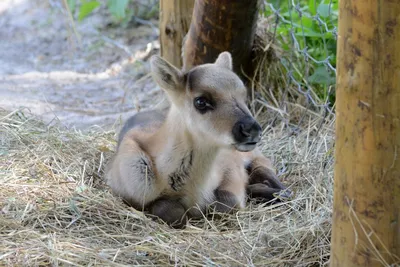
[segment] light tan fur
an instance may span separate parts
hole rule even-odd
[[[246,189],[253,170],[261,166],[269,174],[259,177],[262,185],[263,180],[276,179],[272,166],[255,147],[255,143],[259,141],[258,132],[261,128],[256,123],[246,105],[246,89],[242,81],[232,71],[232,60],[228,51],[220,54],[215,64],[205,64],[183,73],[158,56],[154,56],[151,60],[153,78],[167,94],[171,103],[169,109],[161,111],[153,111],[135,116],[126,124],[121,132],[117,153],[108,166],[106,173],[107,181],[113,192],[138,209],[145,209],[171,224],[184,215],[180,213],[174,214],[174,210],[184,211],[192,217],[200,216],[213,202],[222,202],[215,206],[218,211],[227,212],[232,208],[244,208],[246,200]],[[195,104],[197,97],[202,97],[211,103],[206,111],[197,108]],[[276,189],[285,189],[280,184]],[[245,137],[251,133],[251,137]]]

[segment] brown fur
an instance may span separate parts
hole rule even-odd
[[[240,79],[232,71],[232,61],[229,53],[223,52],[213,64],[205,64],[183,73],[158,56],[154,56],[151,61],[153,78],[167,94],[171,103],[169,109],[162,111],[151,111],[139,113],[129,119],[121,131],[117,153],[108,166],[106,173],[107,181],[114,193],[136,208],[145,210],[173,226],[184,226],[187,217],[199,217],[211,204],[218,212],[229,212],[235,208],[243,208],[246,200],[246,192],[269,199],[272,195],[270,191],[271,187],[278,192],[285,188],[277,179],[270,163],[255,147],[255,143],[259,141],[260,128],[252,116],[245,103],[246,97],[246,89]],[[207,98],[207,110],[200,109],[194,104],[199,96]]]

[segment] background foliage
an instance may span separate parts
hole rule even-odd
[[[288,84],[298,88],[314,106],[323,105],[331,109],[335,100],[334,90],[336,71],[336,48],[338,13],[338,0],[271,0],[264,2],[264,6],[261,11],[261,15],[265,17],[275,17],[274,24],[274,36],[279,43],[282,49],[288,53],[290,57],[281,57],[281,63],[286,69]],[[134,18],[140,20],[153,18],[158,16],[158,1],[150,1],[144,9],[133,0],[110,0],[106,1],[84,0],[66,0],[71,12],[78,21],[83,20],[102,5],[106,5],[108,12],[112,17],[115,23],[124,26]]]
[[[109,0],[105,1],[87,0],[66,0],[68,6],[71,13],[78,21],[81,21],[87,17],[99,7],[105,5],[110,15],[111,15],[115,22],[124,26],[133,18],[139,16],[143,19],[148,19],[153,18],[158,16],[158,1],[148,1],[148,5],[143,5],[143,3],[138,3],[133,0]]]
[[[290,54],[289,60],[286,58],[282,58],[282,62],[287,71],[289,83],[293,85],[303,92],[310,101],[317,105],[322,102],[330,108],[334,102],[334,90],[336,71],[336,47],[338,16],[338,0],[271,0],[264,2],[264,6],[263,15],[267,17],[271,16],[275,16],[275,37],[283,49]],[[320,99],[314,99],[310,93],[311,89],[315,95]]]

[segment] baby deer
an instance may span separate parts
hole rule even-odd
[[[262,129],[251,114],[245,103],[247,94],[244,84],[232,70],[232,61],[230,53],[222,52],[214,64],[206,64],[195,67],[187,72],[183,72],[173,66],[159,56],[154,56],[150,59],[153,78],[166,93],[170,101],[170,107],[165,110],[157,110],[141,112],[128,119],[119,135],[117,152],[110,163],[106,172],[107,182],[113,192],[137,209],[143,209],[172,226],[181,227],[186,224],[187,217],[199,217],[209,206],[220,212],[228,212],[234,208],[244,208],[246,199],[246,192],[252,197],[259,197],[269,200],[274,198],[274,194],[286,189],[278,180],[270,163],[255,146],[261,139]]]

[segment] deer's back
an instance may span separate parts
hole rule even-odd
[[[122,141],[128,132],[133,129],[141,130],[145,131],[149,134],[154,133],[162,124],[165,120],[166,116],[168,110],[151,110],[147,111],[140,112],[132,116],[126,121],[119,134],[118,141],[118,148]]]

